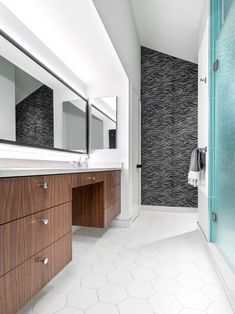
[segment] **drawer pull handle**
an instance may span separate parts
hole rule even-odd
[[[111,192],[114,192],[114,188],[113,189],[112,187]]]
[[[49,262],[49,258],[47,257],[43,257],[40,261],[45,265],[47,265]]]
[[[48,184],[49,183],[45,182],[41,184],[39,184],[39,187],[43,188],[45,190],[49,189],[48,188]]]
[[[50,221],[46,218],[45,218],[40,221],[43,225],[47,225],[49,222]]]
[[[94,176],[93,177],[89,177],[87,178],[93,181],[96,181],[96,177]]]

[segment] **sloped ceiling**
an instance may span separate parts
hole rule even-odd
[[[198,32],[202,9],[205,0],[130,0],[132,5],[133,12],[141,45],[185,60],[197,63],[198,59]]]
[[[113,79],[123,77],[124,71],[116,53],[92,1],[91,0],[21,0],[2,0],[0,1],[22,21],[51,51],[87,85],[92,85]]]

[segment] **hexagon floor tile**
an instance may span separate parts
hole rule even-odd
[[[151,282],[151,283],[153,287],[154,287],[156,291],[169,294],[176,294],[180,289],[180,287],[176,280],[173,278],[162,277],[158,277]]]
[[[96,289],[100,288],[106,284],[107,284],[107,280],[106,276],[102,274],[91,273],[87,275],[82,277],[81,280],[81,286],[86,287],[84,288]]]
[[[137,268],[132,270],[131,273],[134,278],[135,279],[141,281],[145,281],[149,282],[153,280],[156,276],[156,274],[153,270],[148,268],[139,267]]]
[[[73,291],[79,288],[80,286],[80,279],[75,277],[68,276],[64,276],[60,278],[53,281],[53,290],[56,292],[65,293],[65,294]]]
[[[136,281],[133,281],[126,286],[127,291],[129,295],[130,296],[138,298],[145,299],[153,295],[155,291],[154,289],[148,282],[138,281],[134,280]]]
[[[84,314],[84,312],[80,310],[71,308],[69,307],[67,307],[55,313],[58,314]]]
[[[85,314],[96,314],[100,313],[101,314],[119,314],[117,307],[117,306],[111,304],[101,303],[101,302],[92,306],[92,307],[85,311]]]
[[[97,293],[94,291],[90,289],[84,288],[80,288],[69,294],[68,295],[68,305],[71,307],[80,309],[84,310],[86,309],[97,302],[98,300]]]
[[[115,304],[118,304],[128,296],[126,291],[123,286],[122,288],[120,285],[108,284],[98,290],[99,299],[104,302]]]
[[[197,216],[193,214],[186,214],[160,213],[143,211],[130,228],[110,228],[103,230],[92,228],[80,228],[73,236],[73,261],[41,292],[22,309],[19,314],[133,314],[229,314],[233,313],[209,257],[200,234],[197,230]]]
[[[160,293],[157,293],[149,299],[149,302],[154,312],[160,314],[178,314],[183,307],[179,301],[177,300],[175,296],[171,295],[164,294]]]
[[[128,283],[133,280],[133,279],[129,272],[128,271],[124,271],[117,270],[110,272],[107,276],[109,282],[114,284],[123,285],[123,286],[127,284]]]
[[[213,303],[209,306],[207,310],[207,314],[232,314],[234,313],[231,308],[229,304],[227,302],[226,304],[222,303],[215,302]]]
[[[151,308],[147,302],[146,301],[135,298],[131,298],[131,297],[126,299],[118,305],[119,310],[120,314],[132,314],[130,313],[137,314],[153,314],[153,312]],[[100,314],[102,314],[101,312]]]
[[[65,307],[66,303],[66,295],[60,293],[56,293],[56,292],[51,291],[49,292],[41,295],[36,298],[35,301],[33,308],[33,311],[39,314],[52,314],[61,309]]]
[[[205,311],[201,311],[195,310],[185,308],[179,313],[182,314],[206,314],[206,312]]]
[[[210,301],[202,292],[192,289],[181,289],[177,295],[177,297],[185,307],[186,307],[198,310],[206,310],[210,303]]]

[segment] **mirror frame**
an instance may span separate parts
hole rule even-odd
[[[76,154],[84,154],[88,155],[89,153],[89,103],[88,99],[83,96],[59,76],[49,68],[46,66],[38,59],[27,50],[23,47],[11,37],[2,30],[0,28],[0,35],[8,41],[14,46],[22,52],[33,61],[41,67],[65,86],[86,102],[86,152],[82,151],[75,151],[58,148],[54,148],[43,146],[38,145],[20,144],[14,141],[0,139],[0,144],[7,144],[21,147],[25,147],[34,148],[52,151],[63,152],[71,153]]]

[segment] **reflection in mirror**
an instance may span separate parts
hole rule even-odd
[[[102,149],[113,149],[117,148],[116,140],[117,136],[116,134],[117,128],[117,96],[111,97],[105,97],[93,99],[91,101],[92,105],[91,106],[91,150]]]
[[[70,150],[82,153],[87,153],[87,102],[81,98],[74,92],[35,62],[26,56],[14,46],[4,39],[0,37],[0,44],[7,45],[8,49],[4,50],[5,55],[0,57],[0,141],[6,141],[10,143],[44,148]],[[7,53],[15,63],[8,61]]]
[[[86,112],[86,103],[82,100],[74,100],[72,101],[67,101],[63,102],[63,138],[64,146],[67,150],[80,151],[86,151],[87,144],[86,139],[86,122],[87,124],[86,117],[87,117]]]

